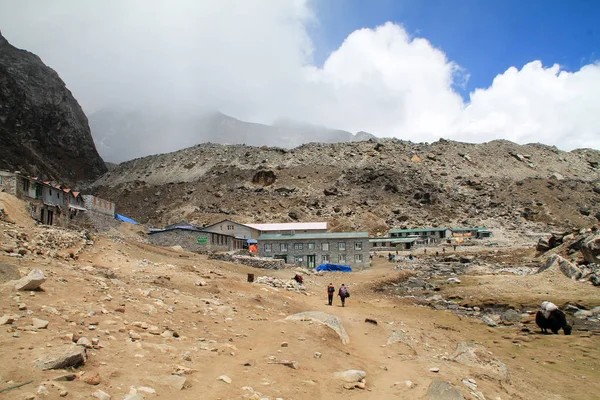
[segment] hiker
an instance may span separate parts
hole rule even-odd
[[[427,250],[425,247],[424,249],[424,254],[428,253],[427,252]]]
[[[409,260],[411,260],[411,262],[414,258],[413,254],[411,252],[409,255]]]
[[[445,254],[445,247],[442,248],[442,253]]]
[[[303,277],[299,274],[295,274],[295,275],[292,279],[296,281],[297,283],[302,284],[303,284]]]
[[[332,283],[329,283],[328,287],[327,285],[328,304],[330,306],[332,306],[333,298],[335,291],[335,289]]]
[[[342,284],[339,290],[339,291],[338,295],[340,296],[342,304],[342,307],[345,307],[345,299],[351,296],[345,284]]]
[[[457,248],[457,246],[456,245],[453,246],[454,250],[455,252]]]

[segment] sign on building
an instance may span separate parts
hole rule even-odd
[[[208,237],[204,236],[199,236],[197,240],[198,242],[198,244],[208,244]]]

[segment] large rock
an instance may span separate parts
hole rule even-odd
[[[447,382],[443,381],[435,380],[430,385],[427,392],[426,396],[426,400],[464,400],[461,391],[455,388]]]
[[[16,290],[36,290],[45,282],[47,278],[41,270],[37,269],[33,269],[27,276],[22,278],[15,282],[14,286]]]
[[[1,263],[0,264],[0,284],[3,283],[13,280],[17,280],[21,278],[20,272],[19,271],[17,267],[11,264]]]
[[[56,72],[44,64],[39,57],[27,51],[15,48],[0,33],[0,102],[3,106],[0,110],[0,169],[17,170],[33,176],[39,176],[67,183],[73,183],[98,177],[108,170],[96,150],[86,115]]]
[[[54,349],[49,353],[35,360],[35,364],[36,368],[44,370],[69,368],[72,367],[77,367],[84,364],[86,361],[86,352],[84,348],[75,344],[71,344]]]
[[[335,378],[343,380],[347,382],[359,382],[366,377],[366,372],[362,370],[345,370],[347,371],[335,372],[334,375]]]
[[[471,343],[462,342],[457,345],[456,351],[448,358],[451,360],[465,365],[474,366],[480,369],[482,369],[497,376],[501,379],[508,381],[510,380],[510,374],[507,366],[502,362],[494,358],[488,350],[483,346],[473,342]]]
[[[177,390],[182,390],[185,386],[187,381],[186,378],[178,375],[170,375],[166,376],[160,376],[150,377],[149,380],[158,384],[170,387]]]
[[[587,262],[591,263],[600,264],[600,234],[595,234],[585,239],[582,244],[581,250],[584,257]]]
[[[347,344],[351,341],[342,324],[340,319],[336,316],[323,312],[317,311],[309,311],[305,312],[299,313],[286,317],[285,320],[300,321],[314,321],[318,322],[327,326],[336,332],[341,339],[343,344]]]
[[[551,268],[557,268],[566,276],[572,279],[579,279],[582,274],[581,270],[576,266],[567,260],[557,254],[553,254],[548,257],[543,265],[538,269],[538,273],[539,273]]]

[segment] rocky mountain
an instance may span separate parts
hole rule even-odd
[[[15,48],[0,33],[0,169],[19,170],[29,174],[72,184],[77,181],[97,178],[107,170],[95,147],[90,131],[87,118],[79,105],[56,72],[44,64],[39,57],[29,52]]]
[[[347,143],[311,143],[289,150],[280,148],[237,145],[203,144],[172,153],[138,159],[120,164],[93,184],[93,190],[102,197],[116,201],[121,213],[148,224],[158,226],[183,220],[203,224],[226,218],[242,222],[328,221],[332,230],[367,230],[373,234],[382,234],[391,227],[443,226],[447,225],[500,227],[522,231],[594,225],[600,218],[600,151],[585,149],[566,152],[540,144],[519,145],[506,141],[497,141],[481,144],[469,144],[443,140],[430,144],[418,144],[392,139],[378,141]]]
[[[242,121],[218,112],[202,113],[191,113],[183,111],[171,112],[164,110],[139,109],[131,110],[114,108],[101,110],[89,116],[93,135],[100,153],[105,160],[113,162],[120,162],[134,158],[174,151],[206,142],[225,144],[244,144],[254,146],[275,146],[285,148],[292,148],[308,142],[346,142],[367,140],[375,136],[365,132],[360,132],[355,135],[349,132],[286,120],[279,121],[271,125],[267,125]]]

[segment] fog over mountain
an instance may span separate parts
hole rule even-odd
[[[281,120],[269,125],[245,122],[218,112],[209,112],[194,114],[169,114],[144,110],[127,111],[116,109],[105,109],[90,115],[90,125],[94,135],[97,149],[105,161],[119,163],[134,158],[174,151],[206,142],[225,144],[244,144],[256,146],[273,146],[285,148],[292,148],[308,142],[323,142],[330,143],[368,140],[376,137],[366,132],[360,132],[355,135],[347,131],[337,130],[286,120]]]
[[[516,66],[508,65],[487,86],[475,89],[464,99],[457,89],[469,79],[469,72],[424,37],[415,36],[398,23],[389,22],[379,26],[355,30],[320,63],[313,57],[318,44],[311,36],[311,29],[321,23],[314,1],[179,0],[175,2],[135,0],[119,1],[40,0],[20,1],[0,0],[0,26],[4,36],[16,46],[38,54],[46,64],[56,70],[92,121],[92,133],[101,150],[110,135],[119,136],[121,154],[114,159],[126,159],[145,154],[139,148],[174,149],[197,143],[204,134],[204,113],[197,110],[216,110],[239,119],[270,125],[283,118],[351,132],[367,131],[382,137],[393,137],[420,142],[431,142],[441,138],[470,142],[504,139],[519,143],[541,142],[567,150],[580,147],[600,148],[600,64],[592,60],[567,70],[559,65],[546,65],[534,58]],[[103,117],[107,110],[139,110],[134,113],[150,114],[150,118],[132,117],[132,121],[124,120],[121,111],[114,117],[120,124]],[[251,133],[235,131],[238,137],[257,139],[256,131],[249,127]],[[212,141],[221,140],[221,129],[210,133]]]

